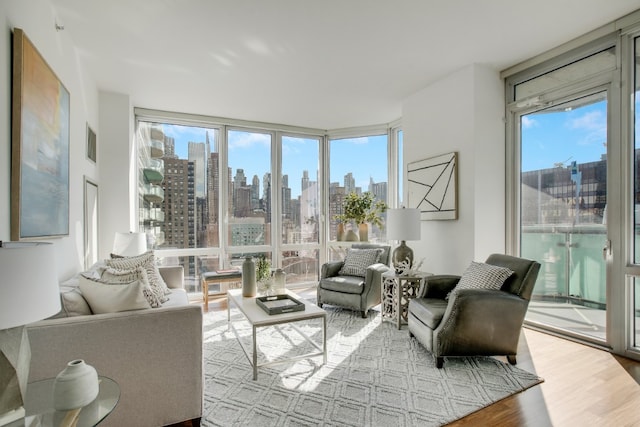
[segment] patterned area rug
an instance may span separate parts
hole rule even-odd
[[[409,338],[406,327],[400,331],[390,322],[381,322],[379,313],[371,311],[367,320],[350,311],[326,306],[328,315],[327,330],[328,363],[322,366],[322,357],[261,367],[256,381],[252,381],[252,370],[238,342],[238,337],[251,349],[251,327],[237,310],[231,310],[234,329],[228,330],[226,312],[205,313],[204,339],[205,379],[204,426],[440,426],[453,421],[543,381],[535,375],[489,357],[465,358],[447,358],[443,369],[436,369],[432,356],[417,341]],[[271,361],[317,351],[290,325],[258,329],[259,362]],[[322,328],[319,320],[295,323],[297,327],[317,342],[321,342]]]

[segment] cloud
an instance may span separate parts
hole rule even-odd
[[[581,145],[590,145],[604,143],[607,139],[607,124],[606,115],[601,111],[590,111],[569,120],[566,124],[569,129],[583,132],[583,136],[576,142]]]
[[[237,131],[232,131],[228,133],[229,139],[229,150],[233,150],[237,148],[249,148],[257,146],[261,146],[265,147],[270,148],[271,144],[271,135],[269,134],[249,132]]]
[[[530,128],[536,126],[538,124],[536,120],[528,116],[522,116],[521,119],[521,123],[523,128]]]
[[[569,120],[568,125],[569,129],[574,129],[592,131],[597,131],[606,130],[606,119],[603,115],[601,111],[590,111],[592,112],[587,112],[580,116]]]

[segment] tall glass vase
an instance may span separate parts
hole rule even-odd
[[[246,257],[242,265],[242,291],[243,297],[252,297],[256,296],[257,291],[256,276],[256,269],[255,264],[252,257]]]

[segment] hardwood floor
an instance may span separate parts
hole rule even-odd
[[[505,399],[453,423],[449,426],[533,426],[537,427],[554,426],[558,427],[591,426],[605,427],[640,426],[640,363],[623,357],[613,355],[608,352],[525,328],[519,344],[518,367],[537,374],[546,380],[541,384]],[[216,298],[209,301],[209,311],[226,310],[226,298]],[[312,296],[316,289],[296,290],[299,295],[306,297]]]

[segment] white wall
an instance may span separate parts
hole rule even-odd
[[[406,177],[406,164],[415,161],[454,151],[458,151],[458,219],[449,221],[422,221],[421,238],[420,242],[410,242],[417,260],[424,258],[423,270],[435,273],[460,274],[472,260],[484,260],[491,252],[504,252],[504,227],[505,209],[504,176],[505,172],[504,153],[505,138],[503,117],[504,113],[503,89],[498,72],[481,65],[473,64],[458,71],[427,87],[405,100],[402,117],[404,136],[404,171]]]
[[[134,152],[133,109],[128,95],[101,91],[99,95],[100,121],[99,132],[101,136],[97,154],[99,159],[102,179],[99,188],[100,229],[99,238],[98,259],[108,258],[112,249],[115,232],[137,231],[137,227],[135,219],[136,210],[137,184],[137,177],[135,173],[137,156]]]
[[[1,0],[0,5],[0,101],[0,240],[10,240],[10,172],[11,150],[11,109],[12,29],[16,27],[22,29],[62,82],[70,93],[71,112],[70,119],[70,201],[69,236],[49,240],[56,245],[58,260],[58,275],[60,279],[66,279],[83,267],[84,240],[83,203],[83,181],[85,175],[95,182],[99,182],[98,167],[86,158],[86,127],[88,122],[95,130],[98,124],[97,103],[98,96],[95,82],[80,68],[74,45],[67,32],[55,30],[55,11],[48,0]]]

